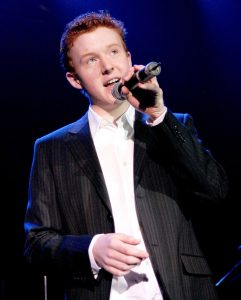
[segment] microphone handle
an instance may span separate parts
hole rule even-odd
[[[133,75],[131,79],[124,83],[125,86],[130,90],[134,90],[139,82],[144,83],[151,79],[152,78],[160,74],[161,71],[160,62],[159,63],[155,62],[150,62],[144,67]]]
[[[151,79],[152,78],[160,74],[161,70],[160,63],[154,62],[150,62],[144,67],[140,70],[133,74],[132,78],[131,78],[123,84],[120,82],[114,84],[112,91],[112,95],[118,100],[126,100],[126,96],[121,93],[121,89],[124,85],[125,86],[130,90],[131,90],[135,89],[139,82],[144,83]]]

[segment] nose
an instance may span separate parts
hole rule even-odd
[[[114,69],[114,68],[110,61],[106,58],[104,58],[106,59],[102,58],[101,65],[102,74],[105,75],[110,74]]]

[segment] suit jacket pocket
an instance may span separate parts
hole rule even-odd
[[[201,256],[192,255],[188,254],[181,254],[181,258],[184,269],[186,273],[196,275],[200,275],[204,276],[204,275],[208,276],[212,275],[211,271],[209,267],[205,257]]]

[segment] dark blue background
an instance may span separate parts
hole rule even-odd
[[[1,248],[0,264],[2,300],[16,299],[16,294],[30,300],[42,299],[33,293],[42,292],[42,283],[25,265],[22,260],[23,232],[23,220],[27,197],[28,176],[31,163],[34,139],[77,119],[86,111],[88,104],[67,82],[59,64],[59,40],[66,23],[79,14],[91,10],[106,9],[118,19],[124,21],[128,31],[127,42],[132,55],[133,63],[145,64],[153,60],[162,62],[162,71],[158,78],[167,104],[172,111],[190,113],[193,117],[200,136],[205,146],[211,149],[213,154],[225,168],[230,182],[230,192],[225,202],[216,209],[212,209],[200,213],[200,220],[197,230],[200,239],[217,281],[240,260],[240,254],[237,249],[241,243],[240,232],[241,165],[241,2],[236,0],[182,0],[117,1],[41,0],[6,0],[0,2],[0,16],[1,112]],[[219,288],[222,299],[240,299],[234,296],[234,290],[239,292],[236,281],[227,280]],[[233,278],[241,272],[236,270],[232,275]]]

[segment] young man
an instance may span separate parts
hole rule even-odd
[[[173,114],[164,104],[162,91],[155,77],[144,83],[140,83],[136,89],[139,93],[130,92],[124,85],[121,92],[126,96],[126,100],[116,100],[112,94],[113,84],[120,81],[123,83],[131,78],[135,72],[144,66],[138,65],[132,66],[131,55],[125,44],[125,30],[122,23],[113,18],[108,13],[92,12],[78,17],[68,24],[61,40],[61,60],[66,72],[66,78],[74,88],[81,89],[88,93],[90,101],[89,110],[81,119],[36,141],[29,188],[29,201],[25,219],[26,241],[24,254],[28,262],[39,267],[47,274],[58,274],[63,280],[65,287],[65,299],[73,300],[82,299],[130,299],[213,300],[217,298],[211,277],[211,272],[196,239],[192,225],[192,210],[200,203],[215,202],[225,197],[227,190],[226,176],[222,168],[202,145],[197,136],[191,117],[187,114]],[[143,101],[151,105],[143,105]]]

